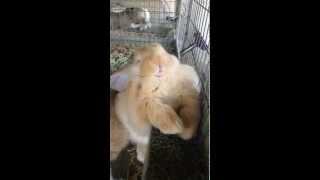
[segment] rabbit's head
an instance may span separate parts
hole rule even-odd
[[[179,64],[178,59],[174,56],[170,54],[158,43],[152,43],[142,47],[135,49],[133,57],[130,60],[129,64],[123,67],[123,68],[111,75],[110,81],[112,89],[119,91],[123,91],[127,87],[128,83],[132,79],[139,79],[142,81],[146,79],[154,79],[158,81],[170,75],[171,77],[174,72]]]

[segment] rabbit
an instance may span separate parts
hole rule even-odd
[[[123,101],[117,99],[117,92],[111,90],[110,97],[110,131],[111,129],[110,138],[110,160],[113,161],[117,158],[121,151],[131,142],[137,145],[137,159],[143,163],[145,158],[145,154],[147,153],[148,145],[150,137],[150,128],[146,128],[144,134],[143,129],[139,129],[133,124],[129,122],[120,121],[121,114],[126,111],[125,106],[121,104]],[[143,135],[146,134],[146,136]]]
[[[139,133],[144,134],[145,137],[149,136],[149,132],[152,126],[159,129],[163,134],[178,134],[182,139],[187,140],[191,139],[197,131],[200,119],[200,83],[199,78],[194,68],[188,65],[181,64],[175,56],[170,54],[158,43],[153,43],[136,49],[130,63],[110,76],[110,84],[111,88],[119,92],[117,95],[118,101],[122,104],[115,104],[122,110],[117,112],[120,120],[126,124],[132,123],[140,130]]]
[[[130,99],[126,93],[118,93],[115,98],[115,104],[114,102],[115,109],[115,113],[118,118],[127,131],[129,135],[128,137],[130,142],[136,145],[137,157],[137,158],[140,162],[144,163],[145,157],[149,143],[150,138],[151,134],[151,127],[148,123],[141,121],[140,120],[133,112],[132,114],[133,110],[134,104],[128,104],[128,99]]]
[[[133,29],[138,29],[141,31],[151,28],[152,25],[150,21],[150,13],[147,9],[143,8],[136,7],[132,7],[130,8],[126,8],[122,11],[118,12],[111,12],[110,15],[111,25],[111,29],[120,29],[124,30]]]

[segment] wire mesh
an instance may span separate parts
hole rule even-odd
[[[127,8],[135,7],[142,8],[146,9],[150,14],[150,21],[152,26],[148,29],[140,30],[134,28],[130,28],[123,30],[112,27],[110,30],[111,40],[117,41],[118,40],[124,40],[137,41],[142,43],[145,42],[156,42],[165,43],[173,40],[173,36],[175,33],[176,25],[176,21],[172,20],[176,15],[176,1],[174,0],[119,0],[121,1],[111,0],[111,11],[116,12],[120,12]]]

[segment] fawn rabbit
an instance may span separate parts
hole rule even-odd
[[[130,122],[120,121],[121,114],[125,114],[127,110],[125,106],[122,105],[123,101],[116,99],[117,93],[111,90],[110,97],[110,131],[111,129],[110,138],[110,159],[111,161],[115,160],[123,149],[128,145],[130,141],[133,143],[137,144],[137,158],[140,162],[144,162],[144,158],[148,147],[149,138],[150,134],[150,128],[145,129],[146,132],[144,133],[139,129],[134,124]],[[144,134],[148,134],[145,137]]]
[[[111,12],[110,14],[111,28],[114,29],[120,29],[124,30],[133,29],[137,29],[137,28],[141,31],[151,27],[150,17],[150,13],[147,9],[143,8],[133,7],[131,8],[125,8],[123,11],[119,12]]]
[[[163,134],[178,134],[181,138],[186,140],[190,139],[195,135],[200,119],[200,98],[199,100],[200,88],[199,77],[194,69],[188,65],[181,64],[176,57],[170,54],[158,43],[153,43],[143,47],[136,49],[133,57],[130,63],[123,68],[111,75],[110,82],[111,88],[119,92],[116,97],[116,113],[121,121],[128,126],[133,126],[135,130],[128,128],[132,138],[135,135],[134,141],[141,144],[146,145],[150,134],[151,126],[158,128]]]

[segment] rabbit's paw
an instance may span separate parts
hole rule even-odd
[[[183,124],[181,119],[172,108],[166,107],[164,111],[162,112],[159,111],[155,113],[153,117],[150,120],[151,124],[155,127],[159,129],[162,133],[167,134],[177,134],[182,132],[183,130]]]

